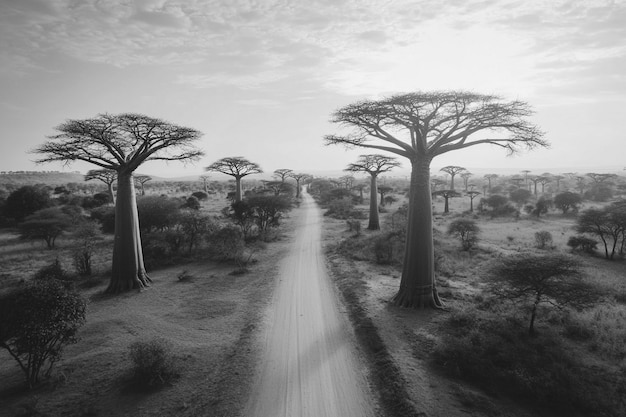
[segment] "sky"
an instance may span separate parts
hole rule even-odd
[[[545,132],[551,147],[509,157],[500,149],[482,145],[439,156],[431,163],[434,171],[447,164],[477,169],[528,170],[539,172],[584,172],[626,168],[626,145],[622,126],[626,113],[626,0],[119,0],[0,0],[0,171],[31,170],[85,171],[97,167],[84,164],[35,164],[38,155],[30,153],[68,119],[86,119],[102,113],[137,112],[204,132],[197,145],[206,155],[193,164],[148,162],[138,170],[143,174],[167,177],[203,175],[204,168],[220,158],[239,155],[259,164],[267,174],[281,167],[307,173],[341,170],[369,150],[324,146],[323,135],[339,133],[339,127],[329,121],[334,110],[358,101],[414,91],[464,90],[526,101],[536,110],[531,120]]]

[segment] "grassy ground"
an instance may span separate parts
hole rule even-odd
[[[350,281],[357,296],[352,301],[372,321],[399,371],[397,376],[416,412],[431,416],[519,416],[554,415],[617,416],[625,410],[623,386],[626,366],[626,335],[624,328],[626,285],[626,263],[622,260],[609,262],[600,257],[582,256],[586,279],[611,292],[602,302],[591,309],[563,314],[543,310],[538,325],[538,337],[530,341],[525,335],[528,318],[525,309],[507,305],[495,313],[485,307],[489,294],[484,291],[485,266],[494,258],[524,251],[536,251],[534,234],[538,231],[549,231],[554,239],[552,251],[568,252],[567,239],[574,234],[574,218],[551,213],[542,218],[496,219],[475,218],[482,231],[478,247],[470,252],[461,251],[460,242],[445,234],[448,224],[468,208],[462,199],[452,199],[450,214],[435,213],[438,266],[437,283],[447,311],[414,311],[393,307],[388,303],[399,287],[400,270],[398,264],[382,265],[367,260],[373,258],[372,243],[377,236],[390,229],[390,215],[400,203],[395,204],[382,215],[383,231],[363,231],[359,237],[349,231],[345,221],[326,218],[325,233],[332,269],[341,286]],[[506,376],[518,381],[526,379],[532,389],[524,392],[509,380],[496,379],[497,372],[486,359],[498,356],[519,373]],[[549,372],[541,377],[541,367]]]
[[[254,344],[251,336],[263,310],[270,299],[278,264],[294,231],[287,217],[281,226],[278,240],[259,249],[253,255],[254,262],[244,275],[232,275],[237,265],[200,259],[186,264],[148,272],[155,283],[145,291],[128,293],[112,297],[103,295],[110,268],[110,239],[104,242],[97,256],[96,269],[97,275],[88,286],[79,286],[88,303],[87,322],[79,331],[79,342],[66,348],[62,360],[56,364],[50,380],[30,392],[24,389],[24,378],[16,363],[4,350],[0,350],[0,416],[237,416],[243,406],[254,366]],[[131,384],[129,347],[134,341],[162,338],[171,346],[176,371],[180,375],[175,382],[155,392],[137,392]],[[0,234],[0,262],[4,267],[1,286],[5,288],[17,285],[20,280],[29,278],[35,270],[53,261],[57,256],[64,264],[69,254],[69,243],[59,239],[57,249],[51,252],[39,245],[21,242],[13,234]],[[205,210],[216,210],[225,204],[223,200],[205,203]],[[184,271],[188,278],[182,281],[177,278]]]

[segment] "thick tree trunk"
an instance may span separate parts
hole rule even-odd
[[[299,198],[300,196],[300,184],[299,180],[296,179],[296,194],[295,198]]]
[[[377,179],[376,175],[371,175],[370,192],[370,202],[369,217],[368,230],[379,230],[380,228],[377,195]]]
[[[449,198],[448,196],[444,196],[444,213],[449,213]]]
[[[236,185],[236,190],[235,201],[238,202],[242,200],[241,180],[241,178],[239,177],[235,177]]]
[[[430,188],[430,175],[429,171],[430,159],[423,157],[412,160],[409,209],[403,270],[399,291],[391,301],[398,306],[413,308],[420,308],[441,307],[442,305],[436,290],[434,280],[434,251],[432,217],[432,204]]]
[[[108,186],[108,191],[111,198],[113,205],[115,205],[116,201],[115,193],[113,187],[113,183],[109,183]]]
[[[118,293],[134,289],[141,289],[149,285],[151,281],[145,271],[140,234],[135,192],[132,173],[124,172],[119,172],[116,204],[115,209],[115,231],[111,280],[106,293]]]

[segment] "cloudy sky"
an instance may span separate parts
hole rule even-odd
[[[446,165],[493,168],[588,172],[587,167],[621,169],[626,165],[623,121],[626,115],[626,0],[95,0],[0,0],[0,170],[88,170],[89,166],[34,165],[35,155],[27,153],[55,132],[54,127],[68,119],[88,118],[100,113],[139,112],[203,131],[200,146],[207,155],[194,165],[149,163],[142,167],[142,173],[167,177],[202,174],[204,167],[224,156],[243,156],[260,164],[267,173],[282,167],[300,171],[341,170],[364,151],[323,146],[322,136],[338,132],[328,121],[333,110],[364,98],[375,98],[398,92],[461,89],[528,101],[536,111],[534,121],[545,131],[552,148],[508,158],[498,149],[478,147],[441,156],[432,163],[434,168]]]

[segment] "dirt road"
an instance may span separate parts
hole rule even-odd
[[[283,262],[278,283],[272,304],[267,314],[263,355],[244,415],[248,417],[366,417],[374,416],[373,402],[363,374],[365,368],[356,358],[347,318],[342,314],[328,277],[321,247],[320,210],[308,194],[304,193],[301,207],[293,211],[298,223],[296,235],[290,251]]]

